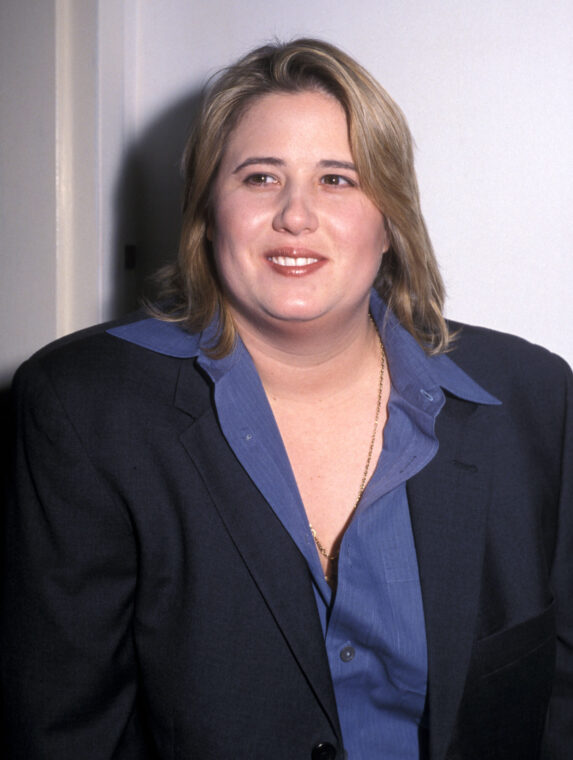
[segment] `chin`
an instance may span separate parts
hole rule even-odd
[[[271,308],[267,309],[267,314],[274,319],[287,322],[300,323],[312,321],[324,315],[326,310],[315,305],[303,304],[294,305]]]

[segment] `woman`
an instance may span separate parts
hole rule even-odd
[[[4,611],[4,671],[8,747],[12,758],[130,758],[350,758],[567,758],[573,751],[572,459],[571,373],[560,359],[515,338],[476,328],[447,325],[442,316],[443,288],[420,210],[410,136],[402,113],[370,75],[337,48],[315,40],[298,41],[256,49],[221,75],[210,89],[187,149],[185,214],[178,263],[164,275],[166,298],[151,317],[139,314],[119,326],[94,328],[40,351],[17,375],[19,430],[14,501],[8,512],[8,566]]]

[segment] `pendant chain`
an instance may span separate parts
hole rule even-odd
[[[378,392],[374,424],[365,466],[357,496],[353,507],[348,520],[350,520],[357,508],[361,499],[366,486],[379,424],[382,401],[383,385],[386,362],[384,345],[371,315],[370,319],[377,331],[380,349],[380,368]],[[311,524],[309,524],[310,530],[319,553],[329,561],[334,563],[338,560],[339,552],[333,554],[329,554],[321,543],[316,531]]]

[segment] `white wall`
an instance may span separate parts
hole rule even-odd
[[[417,159],[423,206],[450,294],[447,310],[451,317],[515,332],[559,352],[573,364],[573,341],[571,337],[573,269],[569,231],[573,198],[573,1],[565,0],[403,0],[290,0],[289,4],[255,0],[4,0],[0,4],[0,136],[1,352],[0,385],[27,354],[58,335],[130,308],[146,273],[173,255],[177,242],[179,181],[177,163],[198,89],[206,76],[255,45],[275,37],[319,36],[342,46],[371,70],[405,110],[418,145]],[[125,243],[137,245],[138,270],[125,272],[122,257]]]
[[[135,11],[129,0],[119,4],[114,0],[0,0],[0,392],[6,386],[16,366],[38,348],[57,337],[105,318],[129,299],[134,277],[121,266],[123,229],[117,217],[115,184],[124,160],[129,132],[126,115],[133,110],[131,94],[124,91],[124,61],[135,59],[129,31],[135,30]]]
[[[25,1],[21,4],[7,2],[0,5],[0,175],[0,332],[2,367],[0,385],[5,383],[15,363],[40,344],[52,338],[56,329],[56,305],[52,295],[56,286],[56,271],[53,253],[56,239],[55,150],[55,102],[53,96],[55,83],[54,10],[52,3],[34,4]],[[32,39],[27,33],[29,28],[38,28]],[[26,67],[27,60],[34,60],[37,66]]]

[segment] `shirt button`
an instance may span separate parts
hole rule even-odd
[[[423,397],[427,400],[429,401],[433,401],[433,395],[426,391],[425,389],[421,389],[420,392]]]
[[[335,747],[331,744],[327,742],[322,742],[314,746],[312,750],[311,756],[311,760],[335,760],[336,756],[336,751]]]
[[[340,659],[344,662],[349,662],[354,659],[355,655],[355,649],[351,646],[344,646],[340,651]]]

